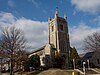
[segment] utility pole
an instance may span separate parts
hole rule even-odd
[[[73,59],[73,64],[75,70],[75,59]]]
[[[90,63],[89,60],[90,59],[87,59],[88,67],[89,71],[90,69],[90,64],[88,63]]]
[[[84,75],[85,75],[85,64],[87,63],[83,62],[83,67]]]

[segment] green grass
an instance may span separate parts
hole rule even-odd
[[[72,71],[73,72],[76,74],[74,75],[79,75],[77,74],[82,75],[84,74],[79,74],[79,72],[72,70],[60,69],[65,72],[69,75],[72,75]]]
[[[35,72],[31,74],[33,75],[72,75],[73,70],[58,69],[53,68],[51,69],[40,72],[36,72],[38,73]],[[75,72],[75,75],[77,75],[77,72]]]
[[[42,72],[43,71],[35,71],[30,74],[31,75],[36,75]]]
[[[29,74],[33,73],[33,70],[32,72],[17,72],[17,74],[22,74],[31,75]]]
[[[19,74],[34,75],[72,75],[72,72],[75,72],[75,75],[78,75],[78,72],[73,70],[60,69],[54,68],[52,68],[47,70],[41,71],[37,70],[39,71],[26,72],[19,72]],[[80,75],[82,75],[81,73]]]

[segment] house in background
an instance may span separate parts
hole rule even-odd
[[[6,58],[0,57],[0,71],[8,71],[10,69],[10,65],[9,60],[11,59],[4,57]]]
[[[88,62],[89,62],[91,68],[92,67],[100,67],[100,52],[99,51],[95,51],[93,52],[89,52],[85,54],[82,58],[82,61]],[[88,61],[88,60],[89,60],[90,61]],[[86,63],[86,65],[87,65],[87,64]]]

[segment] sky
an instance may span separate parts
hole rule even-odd
[[[67,16],[68,28],[69,26],[70,41],[71,47],[76,47],[76,48],[79,54],[84,53],[83,47],[84,45],[83,39],[87,37],[87,36],[92,34],[92,33],[100,31],[100,0],[0,0],[0,27],[13,26],[14,26],[23,30],[25,36],[28,41],[28,43],[31,47],[31,51],[35,50],[36,49],[45,45],[48,41],[48,17],[54,18],[54,14],[55,14],[56,7],[58,7],[59,16],[63,18],[65,13]]]

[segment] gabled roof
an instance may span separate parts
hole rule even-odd
[[[30,54],[43,50],[45,47],[45,45],[31,52]]]
[[[79,57],[82,58],[84,57],[85,53],[81,54],[79,54]]]
[[[86,53],[83,57],[83,59],[88,59],[93,57],[91,56],[93,56],[95,52],[90,52]]]

